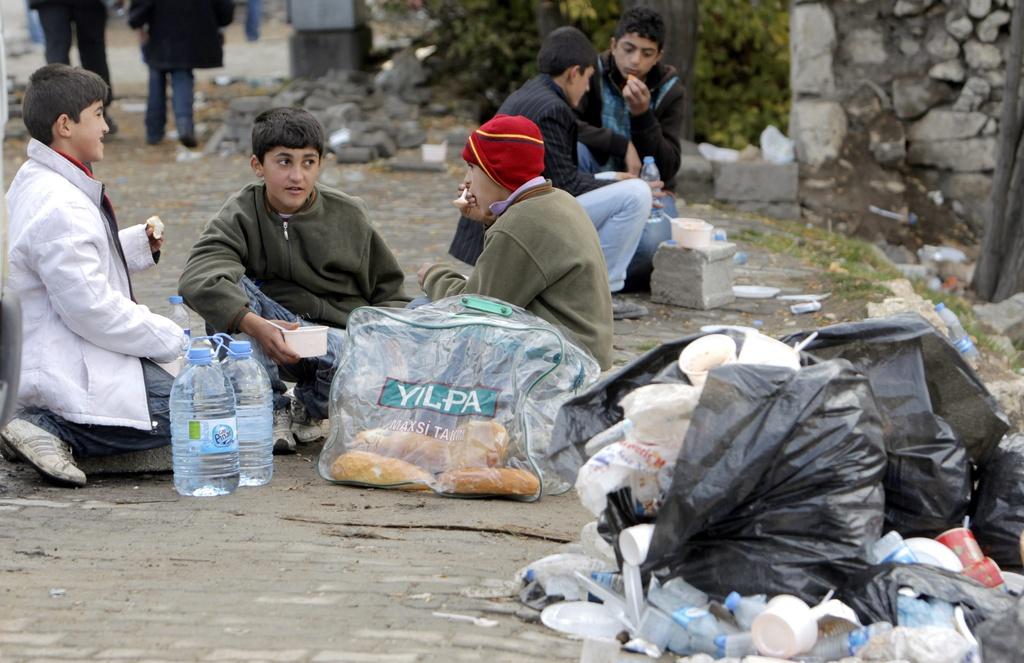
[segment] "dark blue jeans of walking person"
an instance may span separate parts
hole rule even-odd
[[[170,76],[172,91],[172,104],[176,127],[179,136],[194,136],[193,109],[194,79],[192,70],[182,69],[168,71],[158,70],[151,67],[149,74],[149,88],[145,120],[147,143],[152,144],[159,143],[164,137],[167,118],[167,99],[166,95],[167,79]]]
[[[148,359],[141,359],[151,424],[151,429],[147,431],[124,426],[94,425],[72,422],[46,409],[35,407],[24,408],[15,416],[49,432],[68,444],[76,458],[100,457],[149,449],[169,445],[171,441],[169,406],[169,397],[174,378],[162,368]]]
[[[344,339],[344,330],[328,328],[327,354],[317,357],[304,358],[295,364],[279,366],[265,355],[258,343],[253,342],[252,355],[267,371],[274,394],[274,410],[288,407],[285,380],[295,382],[294,396],[303,405],[310,416],[315,419],[326,419],[329,414],[329,401],[331,385],[340,360]],[[249,299],[250,311],[264,319],[297,322],[310,327],[316,323],[303,320],[263,293],[251,279],[244,277],[238,283]],[[237,334],[236,339],[248,338],[243,334]]]
[[[247,6],[245,28],[246,39],[251,42],[255,42],[259,39],[262,8],[262,0],[247,0]]]

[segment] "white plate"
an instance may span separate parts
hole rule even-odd
[[[736,297],[743,298],[752,298],[759,299],[775,297],[781,290],[775,287],[748,285],[738,285],[733,287],[733,293]]]
[[[920,563],[939,567],[957,573],[963,572],[963,564],[952,550],[936,540],[922,537],[906,538],[905,543],[914,554]]]
[[[586,638],[597,637],[613,638],[625,628],[618,619],[602,604],[584,601],[556,603],[547,607],[541,612],[541,621],[548,627],[561,632]]]

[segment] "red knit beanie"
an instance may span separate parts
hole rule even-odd
[[[472,133],[462,153],[463,160],[481,168],[491,180],[513,192],[526,182],[541,175],[544,169],[544,144],[540,130],[532,121],[522,116],[497,115]]]

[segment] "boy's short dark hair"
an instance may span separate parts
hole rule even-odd
[[[660,50],[664,47],[665,33],[665,22],[658,12],[648,7],[633,7],[625,12],[621,17],[615,29],[614,38],[621,39],[624,35],[635,33],[641,37],[655,42]]]
[[[53,142],[53,124],[64,113],[76,124],[80,119],[81,112],[97,101],[107,101],[110,90],[102,78],[95,73],[81,68],[56,63],[43,66],[31,74],[24,96],[22,110],[24,123],[31,137],[47,145]]]
[[[571,26],[564,26],[553,31],[543,40],[538,57],[538,67],[540,72],[552,76],[558,76],[574,66],[579,66],[583,69],[596,66],[597,52],[590,40],[579,30]]]
[[[324,156],[325,136],[323,127],[313,115],[303,109],[280,107],[264,111],[256,117],[252,132],[252,152],[262,164],[266,153],[273,148],[279,146],[295,149],[314,147],[320,156]]]

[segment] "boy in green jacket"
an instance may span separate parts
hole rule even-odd
[[[538,126],[523,116],[498,115],[471,134],[462,155],[469,167],[464,184],[466,192],[462,214],[486,226],[483,250],[469,278],[441,265],[422,265],[417,276],[426,294],[433,300],[465,293],[494,297],[523,308],[567,330],[591,351],[603,370],[611,367],[612,323],[611,297],[607,282],[607,271],[597,232],[583,208],[571,194],[555,188],[540,175],[544,169],[544,143]]]
[[[316,183],[324,152],[324,132],[318,121],[305,110],[275,107],[257,116],[252,133],[253,154],[249,163],[261,181],[247,186],[227,201],[193,247],[179,282],[179,290],[190,306],[218,331],[247,334],[258,348],[254,353],[268,370],[275,393],[274,432],[276,452],[295,451],[289,403],[282,378],[296,382],[295,396],[301,418],[326,419],[330,390],[349,313],[359,306],[404,306],[408,300],[402,289],[404,274],[380,235],[371,227],[364,201]],[[328,324],[328,352],[325,356],[300,359],[285,343],[279,327],[294,328],[301,324]],[[318,435],[307,427],[306,442]]]

